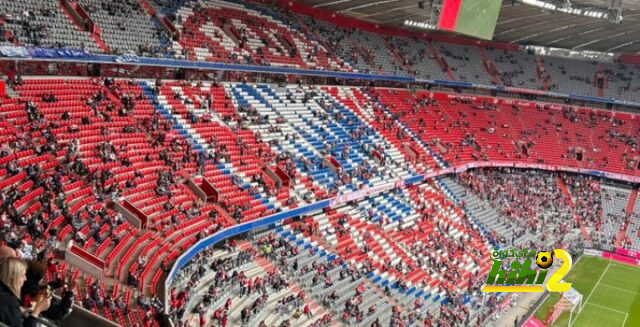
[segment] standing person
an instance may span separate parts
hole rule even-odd
[[[228,315],[229,314],[225,313],[222,318],[221,321],[221,327],[227,327],[228,325],[228,319],[229,321]]]
[[[207,158],[205,153],[201,151],[199,151],[197,155],[198,159],[197,160],[199,174],[204,176],[206,172],[206,168]]]
[[[312,312],[310,307],[307,303],[307,305],[305,305],[303,311],[305,315],[307,315],[308,318],[311,319],[313,315],[312,316]]]

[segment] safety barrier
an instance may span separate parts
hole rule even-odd
[[[65,260],[71,264],[80,268],[84,271],[98,278],[104,278],[104,273],[105,265],[104,261],[80,247],[74,244],[73,241],[70,241],[65,252]]]
[[[289,187],[290,185],[291,179],[287,173],[280,167],[276,165],[273,169],[269,167],[265,167],[264,170],[267,175],[275,182],[278,187],[284,186]]]

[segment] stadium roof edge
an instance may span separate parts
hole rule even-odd
[[[512,6],[511,1],[503,1],[502,7],[494,39],[494,44],[506,44],[510,46],[530,45],[551,46],[566,49],[581,49],[605,52],[616,51],[620,54],[640,54],[640,42],[635,39],[636,32],[640,27],[640,1],[627,1],[623,3],[624,14],[624,24],[612,24],[608,20],[574,15],[558,12],[554,13],[532,6],[516,2]],[[287,6],[292,9],[296,7],[305,6],[324,11],[330,19],[333,14],[337,17],[344,16],[356,22],[373,25],[379,25],[381,31],[383,26],[406,31],[410,30],[400,28],[405,20],[424,21],[430,17],[431,7],[426,3],[424,9],[418,8],[418,0],[399,0],[349,11],[343,9],[357,6],[366,0],[350,0],[351,4],[340,3],[320,8],[314,8],[313,6],[324,1],[318,0],[303,0],[295,1],[279,0],[275,3]],[[600,0],[572,0],[571,3],[582,8],[593,7],[596,2],[605,2]],[[440,31],[433,31],[427,34],[434,36],[452,36]],[[593,34],[580,32],[595,29],[601,31]],[[265,3],[265,1],[249,0],[258,3]],[[579,47],[582,43],[587,45]],[[341,12],[341,15],[334,12]]]

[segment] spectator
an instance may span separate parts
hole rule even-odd
[[[20,306],[20,291],[26,279],[27,263],[21,259],[13,257],[0,258],[0,321],[10,327],[35,326],[37,325],[36,319],[41,313],[49,308],[51,299],[50,293],[40,293],[34,299],[34,304],[29,316],[25,319],[22,314]]]
[[[47,284],[46,278],[47,268],[47,264],[39,261],[29,261],[26,276],[26,280],[21,290],[21,297],[23,304],[28,305],[34,299],[38,297],[38,293],[45,289],[53,288],[62,290],[61,300],[51,299],[51,303],[50,307],[42,312],[42,316],[53,321],[57,321],[62,319],[70,313],[73,302],[73,294],[62,280],[54,280]]]
[[[17,254],[14,249],[8,246],[0,246],[0,259],[7,257],[16,257],[17,255]]]

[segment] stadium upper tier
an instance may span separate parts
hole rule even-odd
[[[615,113],[603,110],[593,110],[568,106],[521,101],[497,101],[492,97],[445,95],[421,90],[414,94],[407,90],[387,89],[371,89],[368,97],[362,98],[376,112],[382,111],[392,114],[384,116],[391,121],[396,119],[415,133],[448,162],[456,163],[483,160],[512,160],[615,171],[638,175],[638,139],[640,124],[636,116],[629,113]]]
[[[638,146],[640,123],[632,114],[522,101],[386,88],[206,82],[54,78],[26,78],[13,87],[17,95],[0,99],[0,199],[6,243],[31,255],[43,247],[65,249],[70,241],[105,264],[102,273],[110,279],[108,284],[64,262],[50,271],[50,276],[72,276],[77,282],[76,291],[84,306],[122,324],[149,323],[164,306],[155,299],[166,269],[193,243],[224,228],[343,193],[467,162],[508,161],[585,168],[640,177]],[[409,308],[418,296],[428,305],[419,311],[427,318],[433,303],[452,309],[470,301],[455,291],[478,284],[475,272],[487,264],[480,254],[462,248],[490,249],[494,244],[523,243],[530,241],[522,232],[531,223],[516,215],[513,221],[498,222],[497,216],[467,210],[463,203],[477,201],[457,193],[455,180],[431,182],[329,210],[307,218],[306,224],[276,230],[291,241],[290,228],[309,229],[294,238],[299,246],[323,250],[323,255],[304,260],[336,261],[367,270],[372,285],[360,287],[359,274],[348,284],[356,291],[339,295],[335,302],[364,301],[363,311],[380,298],[380,316],[361,317],[355,310],[339,320],[367,322],[396,319],[395,305]],[[555,194],[568,194],[565,201],[555,198],[560,208],[569,201],[575,209],[561,212],[565,229],[575,225],[584,231],[583,238],[603,240],[615,235],[615,244],[638,249],[638,219],[637,191],[606,191],[596,207],[592,194],[579,187],[584,181],[569,177],[558,180]],[[306,287],[317,302],[331,294],[318,293],[318,277],[335,281],[340,272],[330,265],[331,277],[299,276],[301,285],[290,286],[291,291]],[[218,193],[216,201],[203,202],[187,181],[200,185],[206,179]],[[142,226],[122,216],[121,204],[146,218]],[[176,310],[196,305],[194,298],[172,299]],[[463,278],[455,285],[442,273],[453,269]],[[182,276],[174,286],[179,294],[189,284]],[[232,307],[231,322],[237,321],[243,307]],[[611,223],[595,222],[606,214]],[[628,215],[619,214],[624,204]]]
[[[303,15],[250,2],[216,0],[192,1],[131,0],[109,4],[93,0],[42,4],[32,0],[5,1],[0,4],[0,42],[28,45],[83,48],[96,53],[134,53],[145,56],[169,57],[193,60],[327,70],[367,72],[371,73],[502,85],[588,96],[613,97],[621,100],[640,101],[640,72],[635,65],[598,63],[549,57],[539,57],[517,49],[512,45],[495,48],[463,40],[456,44],[415,37],[394,36],[339,26]]]

